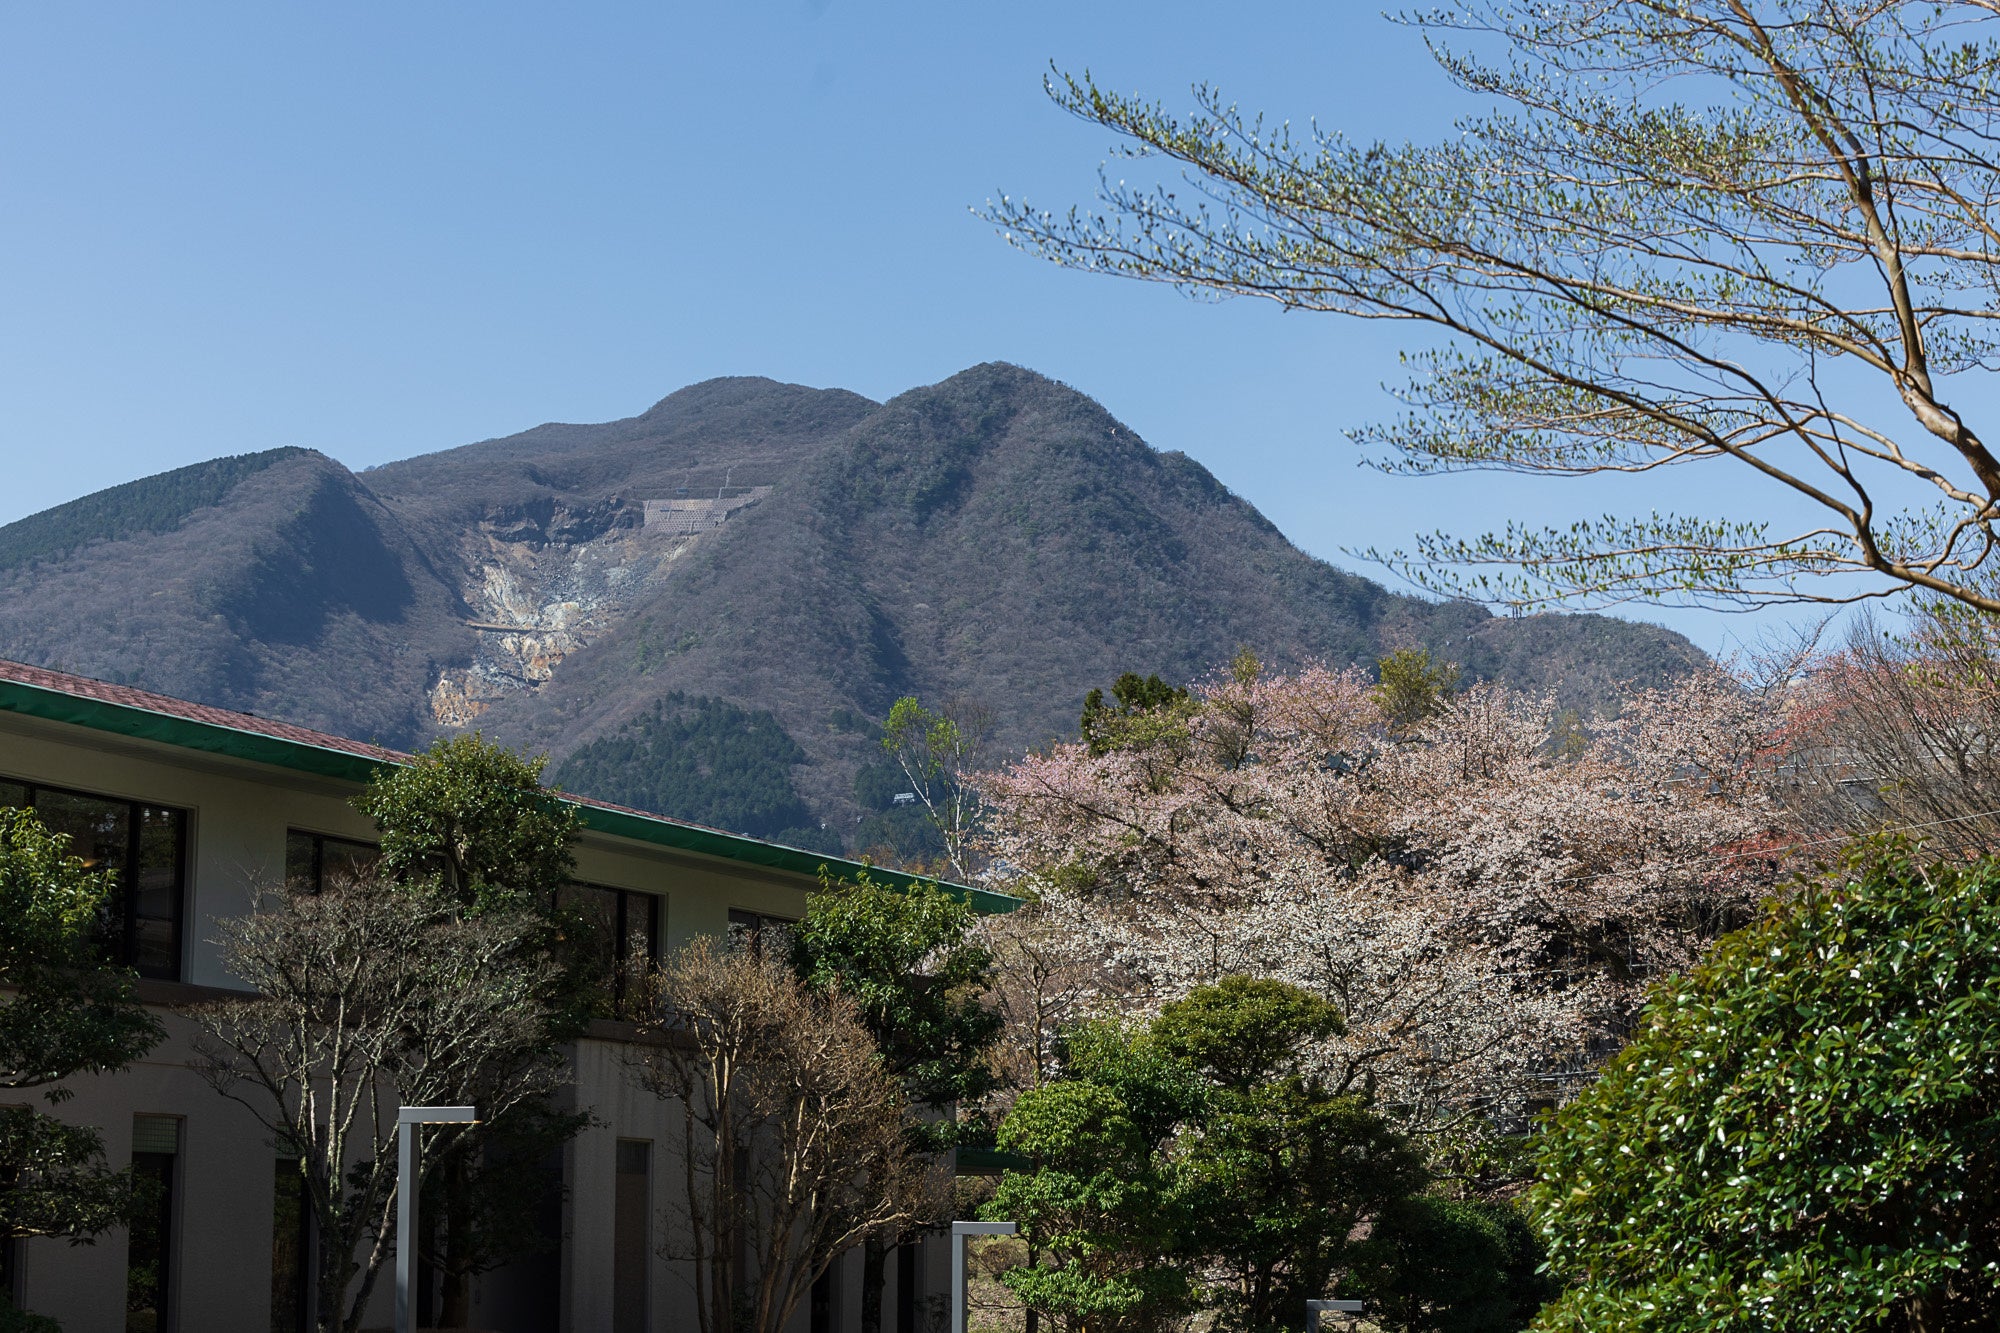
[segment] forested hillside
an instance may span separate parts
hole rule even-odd
[[[251,454],[214,459],[118,486],[45,510],[0,529],[0,572],[40,560],[56,559],[93,542],[112,541],[172,531],[196,511],[218,505],[241,480],[277,463],[307,451],[288,447]]]

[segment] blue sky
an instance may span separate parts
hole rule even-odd
[[[1039,83],[1050,62],[1179,103],[1199,78],[1279,117],[1318,118],[1363,138],[1446,134],[1458,106],[1414,35],[1359,4],[1273,3],[1248,10],[1161,3],[963,5],[802,0],[556,6],[488,3],[9,6],[0,9],[0,447],[8,465],[0,523],[116,482],[215,456],[293,443],[318,448],[357,468],[552,421],[630,416],[677,387],[718,374],[758,374],[885,397],[985,360],[1014,360],[1088,391],[1160,449],[1185,449],[1311,552],[1356,568],[1341,548],[1402,545],[1417,528],[1476,529],[1601,511],[1601,498],[1498,478],[1404,481],[1361,471],[1341,431],[1391,410],[1379,384],[1398,377],[1393,330],[1241,302],[1202,305],[1161,289],[1063,271],[1012,251],[967,209],[1002,191],[1056,206],[1090,199],[1110,140],[1050,106]],[[1740,617],[1634,609],[1719,649],[1748,628]]]

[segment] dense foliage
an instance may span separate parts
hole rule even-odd
[[[277,462],[306,452],[294,446],[256,453],[218,458],[102,490],[0,527],[0,570],[60,557],[91,542],[121,540],[173,530],[194,511],[221,503],[239,482]]]
[[[1636,1035],[1599,1081],[1553,1119],[1543,1139],[1540,1179],[1531,1194],[1555,1272],[1571,1287],[1538,1321],[1544,1330],[1818,1333],[1989,1328],[2000,1318],[2000,981],[2000,865],[1923,863],[1906,843],[1863,844],[1840,870],[1764,921],[1724,940],[1703,964],[1657,991]]]
[[[876,882],[864,872],[854,881],[828,881],[808,899],[807,916],[789,932],[792,967],[815,993],[844,996],[874,1042],[881,1067],[897,1081],[912,1104],[931,1115],[915,1132],[916,1141],[935,1149],[965,1141],[969,1123],[960,1119],[960,1104],[975,1102],[995,1086],[988,1054],[998,1035],[1001,1017],[984,1002],[992,957],[972,935],[976,915],[969,905],[932,884],[919,882],[902,891]],[[900,1231],[871,1231],[863,1240],[861,1333],[876,1333],[881,1327],[886,1250],[907,1237]]]
[[[1091,754],[1102,755],[1131,741],[1130,728],[1174,718],[1177,705],[1188,705],[1192,698],[1186,689],[1167,685],[1156,673],[1143,678],[1133,671],[1120,674],[1112,687],[1112,702],[1106,703],[1102,688],[1092,688],[1086,696],[1079,722],[1079,735]]]
[[[792,770],[807,757],[770,711],[745,709],[722,699],[675,692],[609,735],[579,747],[551,774],[557,786],[592,797],[751,836],[796,841],[789,835],[816,824],[794,782]]]
[[[885,1069],[901,1082],[914,1104],[938,1111],[978,1100],[994,1086],[985,1055],[997,1036],[1000,1019],[983,1003],[991,956],[972,934],[977,915],[968,904],[931,883],[919,882],[900,890],[877,882],[863,872],[853,881],[825,881],[820,892],[809,895],[806,917],[788,932],[793,966],[811,988],[846,995],[876,1043]]]
[[[160,1026],[132,997],[129,975],[104,968],[98,946],[100,913],[112,891],[110,875],[93,873],[68,852],[68,838],[48,832],[31,811],[0,806],[0,985],[11,990],[0,1010],[0,1094],[34,1094],[54,1106],[73,1095],[68,1083],[76,1076],[116,1071],[145,1055],[163,1036]],[[72,1125],[26,1103],[0,1107],[0,1245],[28,1235],[86,1239],[125,1222],[133,1202],[130,1173],[112,1171],[105,1162],[101,1135],[89,1126]]]
[[[1334,1088],[1319,1074],[1314,1048],[1342,1028],[1338,1012],[1324,1000],[1280,981],[1233,976],[1195,990],[1144,1025],[1098,1020],[1069,1030],[1062,1076],[1023,1093],[1001,1126],[1000,1145],[1034,1164],[1006,1175],[988,1211],[1020,1222],[1032,1260],[1002,1278],[1030,1306],[1072,1331],[1142,1330],[1203,1308],[1226,1330],[1300,1329],[1307,1302],[1339,1291],[1366,1293],[1377,1325],[1397,1330],[1519,1329],[1538,1294],[1530,1275],[1539,1255],[1519,1224],[1507,1227],[1505,1205],[1484,1208],[1430,1198],[1420,1153],[1359,1095]]]
[[[389,876],[411,879],[432,878],[467,908],[547,910],[575,868],[571,846],[581,826],[579,813],[540,783],[546,759],[524,757],[473,734],[440,740],[408,765],[384,772],[353,804],[377,823],[381,846],[380,869]]]

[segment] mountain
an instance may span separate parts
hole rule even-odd
[[[879,404],[854,394],[738,377],[691,385],[632,419],[598,425],[551,425],[354,474],[311,450],[283,450],[217,461],[120,486],[0,528],[0,654],[403,746],[461,726],[553,755],[557,777],[594,794],[803,840],[851,841],[857,821],[893,797],[872,735],[897,696],[964,697],[989,706],[1003,753],[1072,732],[1082,694],[1129,669],[1188,681],[1249,646],[1277,666],[1312,658],[1367,663],[1391,647],[1421,643],[1480,676],[1557,689],[1587,708],[1621,680],[1659,681],[1701,659],[1689,642],[1661,628],[1599,616],[1494,617],[1479,607],[1406,597],[1308,556],[1189,457],[1154,451],[1087,396],[1020,367],[990,363]]]

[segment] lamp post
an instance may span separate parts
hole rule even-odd
[[[1309,1323],[1309,1333],[1320,1333],[1322,1325],[1322,1315],[1327,1312],[1337,1312],[1358,1316],[1363,1308],[1363,1302],[1359,1300],[1346,1299],[1342,1300],[1310,1300],[1306,1301]],[[1349,1320],[1350,1325],[1355,1321]]]
[[[1016,1223],[1009,1221],[986,1222],[976,1221],[953,1221],[952,1226],[953,1333],[967,1333],[967,1301],[966,1238],[975,1235],[1012,1235],[1017,1233]]]
[[[420,1126],[427,1124],[478,1122],[475,1108],[467,1106],[445,1107],[403,1106],[398,1113],[399,1166],[398,1183],[398,1219],[396,1261],[395,1326],[398,1333],[415,1333],[412,1296],[415,1261],[414,1237],[418,1224],[418,1134]]]

